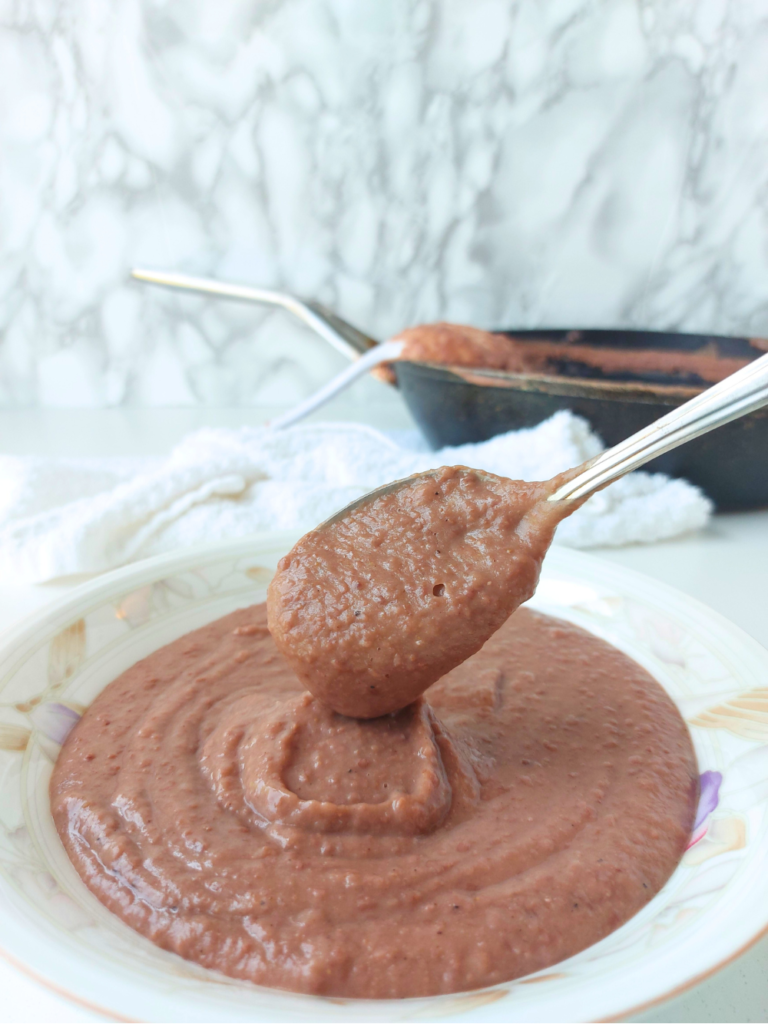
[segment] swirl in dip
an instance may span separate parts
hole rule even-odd
[[[394,998],[452,992],[502,982],[551,965],[604,937],[647,903],[671,874],[688,840],[697,796],[696,764],[687,730],[672,702],[646,671],[614,648],[571,625],[521,608],[475,653],[402,711],[363,721],[341,716],[307,693],[268,632],[265,606],[235,612],[159,650],[112,682],[90,707],[61,750],[51,781],[52,812],[62,841],[84,882],[108,908],[157,945],[224,974],[265,985],[332,996]]]

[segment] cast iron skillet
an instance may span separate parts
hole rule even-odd
[[[709,354],[757,359],[768,347],[764,341],[703,335],[617,330],[508,330],[497,332],[520,338],[562,343],[565,351],[556,376],[518,375],[501,371],[447,367],[436,364],[401,361],[394,364],[397,381],[408,408],[432,447],[481,441],[506,431],[536,425],[560,409],[569,409],[586,419],[608,447],[614,445],[701,391],[708,384],[695,376],[672,382],[661,374],[607,375],[568,360],[567,347],[572,342],[598,347],[697,351],[705,348]],[[697,483],[722,511],[768,506],[768,409],[762,409],[692,441],[656,459],[645,467],[647,471],[659,471]]]

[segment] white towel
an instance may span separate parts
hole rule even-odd
[[[202,430],[187,437],[164,459],[77,459],[0,456],[0,571],[6,578],[38,582],[69,575],[105,571],[139,558],[214,539],[230,539],[269,529],[309,530],[354,498],[379,485],[434,466],[464,464],[517,479],[546,479],[597,454],[603,446],[584,421],[564,411],[535,427],[498,436],[488,441],[429,452],[403,446],[376,430],[357,424],[303,425],[281,431],[260,428]],[[650,542],[704,526],[712,509],[709,500],[693,485],[657,474],[635,473],[596,495],[558,528],[557,542],[577,547]]]

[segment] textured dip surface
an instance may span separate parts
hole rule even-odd
[[[90,707],[61,750],[51,782],[52,811],[62,841],[84,882],[108,908],[159,946],[231,976],[270,986],[333,996],[392,998],[452,992],[501,982],[546,967],[599,940],[644,906],[667,880],[687,844],[697,797],[696,765],[687,730],[671,700],[644,670],[614,648],[569,624],[521,608],[475,655],[438,682],[424,699],[393,715],[365,721],[341,717],[305,692],[268,633],[264,605],[232,614],[158,651],[111,683]]]
[[[579,504],[545,500],[570,473],[541,484],[516,481],[459,466],[445,467],[364,502],[342,517],[307,533],[280,562],[268,592],[269,625],[276,642],[306,687],[338,712],[357,717],[374,717],[404,708],[444,675],[475,652],[534,591],[557,524]]]

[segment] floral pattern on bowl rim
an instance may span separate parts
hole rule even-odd
[[[153,946],[109,913],[82,884],[58,840],[48,806],[47,783],[56,752],[84,708],[107,683],[135,661],[173,639],[235,608],[262,600],[275,563],[297,537],[287,534],[268,534],[237,542],[208,546],[143,562],[80,587],[0,640],[0,945],[10,957],[60,990],[116,1019],[161,1019],[170,1021],[321,1020],[402,1020],[523,1021],[616,1019],[672,994],[727,962],[768,927],[768,687],[768,652],[716,613],[670,588],[587,555],[556,548],[549,554],[533,606],[567,619],[610,641],[646,667],[668,690],[688,722],[702,774],[702,793],[694,831],[682,862],[662,891],[635,917],[599,943],[546,971],[481,991],[423,999],[360,1002],[309,997],[252,986],[216,975]]]

